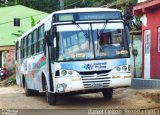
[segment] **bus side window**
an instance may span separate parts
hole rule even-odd
[[[28,35],[25,40],[26,44],[25,53],[26,58],[28,55]]]
[[[44,48],[43,44],[44,46],[44,25],[43,25],[39,27],[38,30],[38,35],[37,48],[37,52],[39,52],[43,51],[43,46]]]
[[[24,49],[23,42],[24,38],[21,39],[20,51],[21,53],[20,57],[22,60],[23,56],[23,47]]]
[[[26,41],[27,37],[24,37],[23,40],[23,52],[22,50],[23,54],[22,53],[24,59],[26,56]]]
[[[38,49],[40,49],[40,45],[39,41],[37,41],[36,46],[36,51],[37,53],[41,50]]]
[[[32,55],[36,53],[36,48],[37,36],[37,30],[34,30],[32,34],[32,39],[31,52]]]
[[[18,60],[18,55],[20,54],[18,54],[19,42],[17,40],[16,45],[16,60]]]
[[[30,56],[31,54],[31,46],[32,40],[32,36],[31,32],[28,36],[28,45],[27,43],[28,47],[28,54],[27,52],[28,55],[26,56]]]

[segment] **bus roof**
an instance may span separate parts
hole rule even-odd
[[[52,14],[63,13],[73,13],[86,12],[96,12],[100,11],[98,12],[105,11],[117,11],[121,12],[121,10],[108,8],[95,8],[91,7],[93,8],[81,8],[69,9],[57,11]]]
[[[109,11],[117,11],[121,12],[121,10],[108,8],[95,8],[91,7],[93,8],[81,8],[69,9],[57,11],[54,12],[49,15],[36,25],[32,28],[30,29],[21,36],[15,41],[17,41],[24,37],[37,28],[41,25],[45,23],[47,20],[51,20],[51,19],[54,14],[65,13],[73,13],[88,12],[94,12]]]

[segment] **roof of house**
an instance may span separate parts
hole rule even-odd
[[[4,7],[0,8],[0,46],[6,46],[15,45],[15,42],[18,37],[17,35],[22,34],[20,33],[25,32],[32,27],[31,24],[31,15],[37,22],[39,21],[46,17],[49,14],[44,12],[35,10],[21,5],[18,5],[14,6]],[[14,18],[20,18],[20,27],[17,27],[13,26]]]
[[[133,7],[133,14],[137,16],[141,16],[145,13],[152,11],[154,9],[159,8],[160,4],[160,0],[147,0],[145,1],[140,3]]]

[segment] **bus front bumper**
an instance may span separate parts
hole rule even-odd
[[[113,88],[123,87],[130,86],[131,84],[131,73],[122,73],[118,74],[110,74],[106,76],[100,77],[90,77],[84,78],[80,76],[75,76],[73,77],[69,76],[65,77],[61,77],[55,78],[55,82],[56,81],[54,85],[54,89],[55,93],[63,93],[79,91],[93,89],[91,90],[96,89]]]

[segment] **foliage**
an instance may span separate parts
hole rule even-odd
[[[59,9],[59,0],[33,0],[29,1],[25,0],[17,0],[19,5],[20,4],[21,4],[28,7],[32,7],[31,8],[43,11],[50,13],[58,9]]]
[[[36,20],[32,17],[34,16],[29,17],[31,18],[31,25],[32,27],[36,25]]]
[[[17,37],[19,37],[23,35],[24,31],[18,30],[17,33],[13,33],[11,34]]]
[[[142,23],[139,16],[134,16],[133,22],[133,26],[132,30],[141,30],[141,27]]]
[[[17,0],[7,0],[6,5],[5,3],[0,1],[0,7],[9,6],[16,5],[17,4]]]
[[[60,9],[60,1],[58,0],[8,0],[7,4],[5,5],[9,6],[12,5],[19,4],[35,9],[42,11],[44,11],[50,13],[54,11],[56,11]],[[64,8],[66,9],[70,8],[83,7],[96,7],[101,6],[108,3],[114,2],[117,0],[64,0]],[[5,6],[4,4],[0,4],[0,7]]]
[[[118,7],[122,10],[124,19],[126,24],[127,25],[128,25],[130,30],[140,30],[141,28],[141,24],[140,17],[137,17],[133,16],[133,11],[132,13],[133,8],[136,3],[136,0],[117,0],[117,7]]]
[[[75,5],[72,3],[76,3],[77,0],[66,0],[65,2],[65,6],[67,6],[69,7],[65,7],[68,8],[81,7],[96,7],[101,6],[108,3],[114,2],[117,0],[97,0],[99,1],[95,0],[79,0],[79,4],[75,4]],[[70,6],[68,6],[69,4]]]
[[[44,11],[50,13],[54,11],[56,11],[60,9],[59,6],[60,2],[59,4],[59,0],[32,0],[29,2],[26,0],[17,0],[19,5],[20,4],[21,4],[25,6],[33,8],[39,10]],[[117,0],[64,0],[64,8],[66,9],[80,7],[96,7],[101,6],[108,3],[116,1]]]

